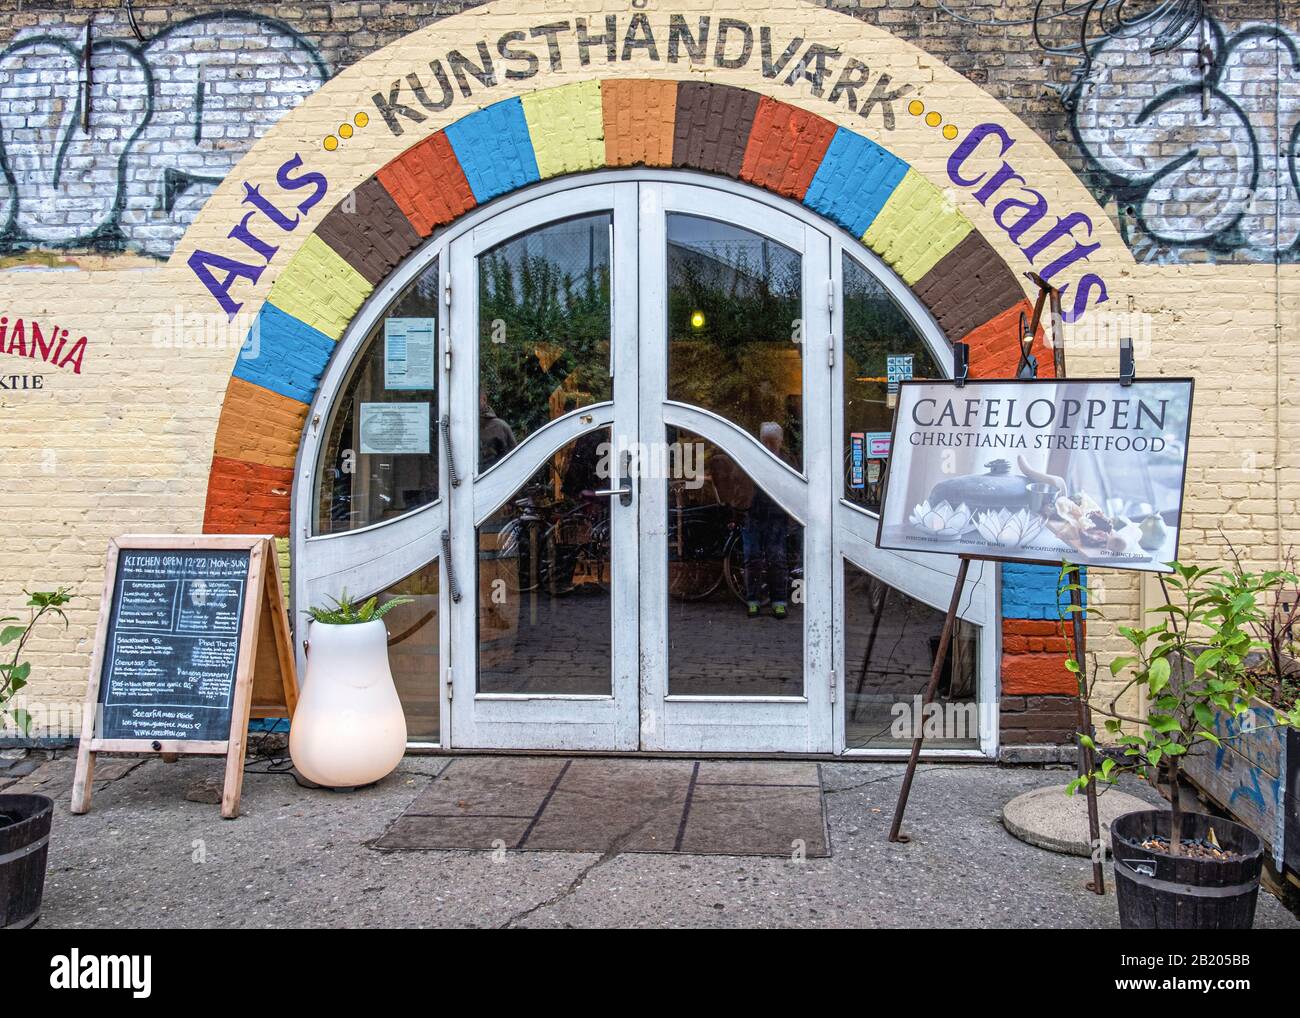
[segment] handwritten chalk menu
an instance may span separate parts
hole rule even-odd
[[[120,553],[101,686],[101,737],[131,739],[221,739],[228,734],[250,560],[248,551],[169,551],[140,549]]]
[[[249,718],[292,718],[297,700],[294,656],[274,538],[268,535],[179,535],[126,535],[110,540],[74,778],[71,810],[75,815],[89,811],[96,757],[104,753],[156,753],[171,761],[183,754],[226,756],[221,810],[224,818],[238,817]]]

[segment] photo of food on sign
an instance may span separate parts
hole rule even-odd
[[[1167,571],[1177,552],[1193,385],[1189,378],[1131,382],[1084,380],[991,381],[902,383],[877,544],[883,548],[1045,562],[1061,562],[1149,571]]]

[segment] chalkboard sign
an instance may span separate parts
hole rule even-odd
[[[220,740],[229,732],[243,611],[246,601],[250,554],[246,551],[131,549],[120,552],[100,684],[101,738]]]
[[[95,754],[102,752],[159,752],[170,758],[182,753],[227,755],[226,787],[222,807],[223,816],[237,816],[247,724],[251,716],[291,716],[296,700],[293,660],[273,541],[265,536],[187,535],[150,536],[128,536],[111,541],[73,794],[73,813],[88,811]]]

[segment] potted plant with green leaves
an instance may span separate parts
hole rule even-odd
[[[297,771],[314,783],[331,788],[353,788],[379,781],[396,767],[405,752],[407,732],[404,713],[392,679],[387,648],[387,629],[382,619],[393,609],[413,599],[396,596],[380,606],[377,596],[360,603],[349,597],[345,589],[330,605],[310,607],[306,677],[290,727],[289,750]]]
[[[1252,925],[1264,847],[1254,832],[1236,822],[1186,810],[1180,794],[1180,769],[1188,753],[1204,743],[1218,747],[1254,727],[1255,683],[1247,666],[1247,657],[1260,646],[1253,633],[1264,612],[1263,597],[1280,579],[1272,573],[1252,574],[1220,567],[1201,567],[1174,562],[1164,582],[1171,597],[1147,613],[1160,619],[1149,626],[1117,627],[1130,651],[1110,661],[1110,676],[1124,680],[1109,699],[1096,698],[1098,667],[1088,676],[1082,663],[1071,657],[1066,666],[1078,678],[1080,693],[1103,718],[1114,747],[1097,755],[1098,765],[1069,784],[1071,794],[1093,781],[1111,785],[1128,770],[1165,783],[1171,809],[1135,812],[1116,818],[1111,827],[1119,915],[1123,928],[1247,928]],[[1120,708],[1120,700],[1134,688],[1145,694],[1146,716]],[[1276,724],[1300,726],[1300,708],[1276,714]],[[1079,589],[1068,582],[1063,568],[1061,590]],[[1080,740],[1094,750],[1098,749],[1086,734]],[[1100,617],[1100,610],[1088,606],[1086,615]]]
[[[0,794],[0,930],[30,927],[38,918],[42,899],[54,802],[45,795]],[[4,660],[0,662],[0,736],[16,730],[21,738],[29,735],[31,719],[27,711],[13,706],[14,696],[27,685],[31,669],[30,662],[23,660],[25,644],[43,619],[59,619],[67,628],[68,622],[64,609],[73,596],[67,587],[52,591],[27,592],[27,616],[0,617],[0,647],[4,647]]]

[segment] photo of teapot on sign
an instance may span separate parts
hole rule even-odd
[[[878,544],[887,547],[1054,562],[1063,560],[1161,570],[1175,555],[1190,402],[1190,383],[1161,382],[1127,387],[1107,382],[974,382],[957,397],[946,383],[904,384]]]

